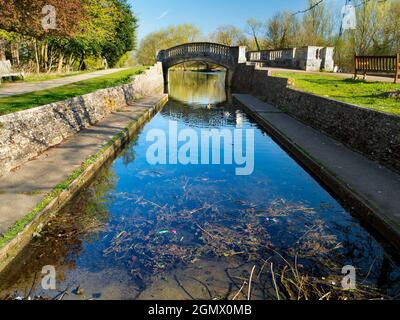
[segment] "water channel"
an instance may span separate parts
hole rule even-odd
[[[380,298],[393,298],[400,294],[400,264],[388,245],[378,240],[322,186],[237,106],[233,105],[225,91],[225,73],[219,72],[170,71],[170,101],[159,114],[146,124],[120,156],[102,170],[90,185],[86,188],[46,226],[0,277],[0,297],[38,297],[54,299],[64,292],[63,299],[257,299]],[[234,163],[220,164],[150,164],[146,155],[150,145],[148,134],[156,129],[165,131],[168,139],[171,122],[177,124],[179,131],[189,129],[201,136],[203,130],[252,130],[254,134],[254,171],[249,175],[235,175],[237,167]],[[42,284],[42,266],[55,266],[57,290],[44,290]],[[353,266],[356,273],[357,290],[343,291],[341,280]],[[209,151],[223,154],[225,146],[222,142],[219,147],[209,146]],[[183,142],[174,147],[179,148]]]

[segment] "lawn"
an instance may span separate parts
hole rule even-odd
[[[70,72],[61,74],[53,73],[49,74],[43,73],[36,74],[38,73],[33,73],[25,75],[23,83],[24,82],[37,82],[50,80],[62,78],[79,75],[92,72],[94,71],[73,71],[75,72]]]
[[[30,93],[0,98],[0,115],[2,115],[28,109],[73,97],[93,92],[100,89],[116,86],[128,83],[133,75],[143,72],[147,68],[143,67],[139,67],[134,69],[130,69],[92,79],[86,80],[63,86],[46,90],[37,91]]]
[[[376,110],[400,115],[400,100],[393,97],[389,97],[386,95],[390,92],[400,91],[400,84],[375,82],[368,82],[359,80],[347,79],[331,75],[321,75],[287,72],[273,73],[274,76],[288,78],[292,80],[294,88],[321,96],[362,106]]]

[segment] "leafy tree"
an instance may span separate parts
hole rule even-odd
[[[26,35],[38,38],[42,38],[50,35],[67,36],[74,34],[85,14],[82,5],[81,0],[70,0],[66,1],[62,0],[0,0],[0,29],[11,32],[15,32],[22,35]],[[42,17],[43,19],[42,9],[47,5],[51,5],[55,7],[56,11],[56,16],[57,22],[55,31],[51,29],[45,30],[42,26]]]
[[[242,46],[248,45],[248,41],[242,30],[234,26],[230,25],[225,25],[227,26],[220,26],[211,36],[212,41],[218,43],[230,46],[239,46],[244,45]]]
[[[299,45],[299,32],[300,26],[298,21],[296,17],[290,13],[286,11],[274,15],[271,19],[267,21],[266,25],[267,45],[270,49],[286,48]]]
[[[133,14],[126,0],[118,0],[116,3],[118,8],[121,13],[120,21],[118,22],[115,30],[115,34],[111,41],[107,41],[104,45],[102,49],[102,56],[106,58],[110,66],[114,66],[126,52],[134,50],[136,47],[136,39],[137,19]]]
[[[156,61],[156,56],[159,51],[165,49],[185,43],[199,41],[201,36],[201,32],[196,26],[189,24],[183,24],[181,25],[173,26],[151,33],[142,40],[136,55],[138,62],[143,65],[153,65]]]
[[[300,34],[301,38],[301,43],[309,45],[326,45],[328,40],[331,36],[333,31],[332,18],[327,7],[323,1],[321,4],[319,0],[308,0],[308,4],[311,9],[306,12],[303,17],[302,24],[302,29]]]

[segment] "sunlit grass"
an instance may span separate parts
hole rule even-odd
[[[23,82],[37,82],[51,80],[69,77],[83,74],[92,72],[94,71],[73,71],[75,72],[62,73],[64,74],[53,73],[49,74],[45,73],[36,73],[26,74]]]
[[[287,72],[273,73],[274,76],[287,78],[291,79],[296,89],[333,99],[361,106],[376,110],[400,115],[400,101],[384,95],[390,92],[400,91],[400,84],[377,82],[369,82],[342,78],[338,76],[330,75],[321,75]]]

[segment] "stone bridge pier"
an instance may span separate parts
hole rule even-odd
[[[226,87],[232,87],[232,80],[239,64],[247,62],[246,55],[246,47],[242,46],[231,47],[215,43],[200,42],[198,43],[189,43],[181,45],[165,50],[160,51],[157,56],[157,60],[162,63],[163,69],[165,87],[168,91],[168,72],[171,67],[186,62],[195,62],[195,61],[218,65],[225,68],[227,73],[226,76]]]

